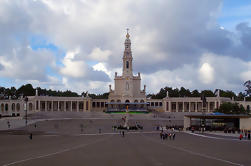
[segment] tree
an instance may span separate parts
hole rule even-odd
[[[34,96],[35,94],[35,90],[31,84],[25,84],[27,85],[22,85],[17,91],[18,96],[22,95],[27,96]]]
[[[219,108],[218,110],[217,108],[215,112],[218,112],[226,114],[248,114],[249,112],[249,110],[245,110],[245,108],[241,105],[237,104],[239,103],[234,103],[227,102],[223,103],[222,103]]]
[[[200,97],[200,94],[198,90],[193,90],[191,94],[191,97]]]
[[[237,97],[235,93],[231,91],[227,90],[227,91],[220,90],[220,96],[222,97],[226,97],[230,98],[235,97],[236,98]]]
[[[204,90],[200,93],[204,94],[205,97],[215,97],[214,93],[210,90]]]
[[[245,94],[241,92],[237,95],[236,101],[237,100],[244,100]]]
[[[251,94],[251,80],[249,80],[245,82],[244,85],[246,87],[245,92],[246,90],[246,96],[250,96]]]
[[[189,89],[185,89],[184,87],[181,87],[179,91],[179,96],[182,97],[190,97],[191,95],[191,93]]]

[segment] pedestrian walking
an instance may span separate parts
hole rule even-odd
[[[248,140],[250,140],[250,132],[249,130],[248,136]]]
[[[123,130],[122,133],[123,138],[125,134]]]
[[[10,128],[10,126],[11,126],[9,121],[7,121],[8,128]]]
[[[101,129],[99,127],[99,133],[101,133]]]
[[[175,140],[175,133],[173,133],[172,138],[173,136],[173,140]]]
[[[244,135],[240,134],[239,139],[242,140],[243,136]]]
[[[29,135],[30,140],[32,140],[32,133],[30,133],[30,137]]]
[[[168,137],[168,133],[165,133],[165,138],[167,141]]]

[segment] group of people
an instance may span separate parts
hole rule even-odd
[[[166,140],[168,139],[173,140],[175,140],[175,133],[173,132],[174,133],[169,132],[165,132],[161,131],[160,136],[161,139],[163,140],[167,139]]]
[[[242,138],[250,140],[251,139],[250,136],[250,131],[244,130],[246,131],[242,131],[239,137],[240,140],[244,139]]]
[[[7,121],[8,128],[12,127],[11,126],[10,121]]]

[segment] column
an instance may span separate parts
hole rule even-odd
[[[52,105],[51,104],[52,110],[53,112],[54,110],[54,101],[51,101]]]
[[[48,111],[48,101],[45,101],[45,111]]]
[[[85,106],[86,104],[84,100],[83,101],[83,113],[86,109]]]
[[[178,102],[176,102],[176,108],[175,112],[178,112]]]
[[[183,100],[182,111],[183,112],[185,112],[184,107],[185,109],[184,105],[184,101]]]
[[[171,102],[169,100],[168,105],[169,109],[168,107],[169,112],[171,112]]]
[[[60,105],[59,107],[60,102],[58,100],[57,103],[57,110],[60,111]]]
[[[63,101],[63,111],[66,112],[66,101]]]
[[[208,103],[207,107],[208,105],[208,112],[210,112],[210,102],[206,102]]]
[[[75,111],[79,112],[79,103],[80,102],[76,101],[77,105],[76,108],[77,110]]]
[[[70,101],[70,110],[72,113],[72,101]]]
[[[188,112],[191,112],[191,102],[188,102],[189,106],[189,108]]]
[[[38,100],[38,111],[40,112],[41,111],[40,108],[40,100]]]
[[[195,102],[195,112],[198,112],[198,104],[199,103]]]
[[[215,101],[214,104],[214,109],[217,109],[217,101]]]

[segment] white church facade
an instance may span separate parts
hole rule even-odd
[[[127,31],[126,39],[124,44],[125,48],[123,56],[123,61],[122,74],[123,75],[119,76],[115,72],[114,85],[114,90],[112,90],[111,84],[109,87],[108,110],[118,110],[125,109],[126,106],[130,107],[130,109],[141,110],[143,109],[146,110],[147,103],[146,102],[146,87],[145,85],[143,90],[141,90],[141,77],[139,72],[138,75],[134,76],[133,73],[133,59],[132,55],[131,46],[130,36],[128,32]]]
[[[27,107],[28,113],[40,112],[72,112],[100,111],[104,112],[110,110],[115,111],[117,110],[122,111],[129,107],[129,109],[136,111],[156,111],[177,114],[181,113],[186,114],[201,113],[202,111],[208,112],[212,112],[224,102],[236,102],[244,106],[245,109],[250,109],[251,103],[250,101],[235,101],[230,98],[220,97],[220,93],[215,97],[207,97],[206,107],[202,109],[202,101],[200,97],[169,97],[168,95],[162,99],[150,99],[146,98],[146,86],[141,87],[141,74],[133,75],[133,58],[131,48],[131,42],[129,33],[127,31],[125,42],[125,47],[122,60],[123,60],[122,74],[121,76],[115,73],[114,83],[114,87],[109,86],[109,95],[108,99],[93,99],[89,97],[64,97],[40,96],[37,92],[35,96],[28,96]],[[0,100],[0,116],[25,116],[25,109],[26,102],[22,99],[17,100]]]

